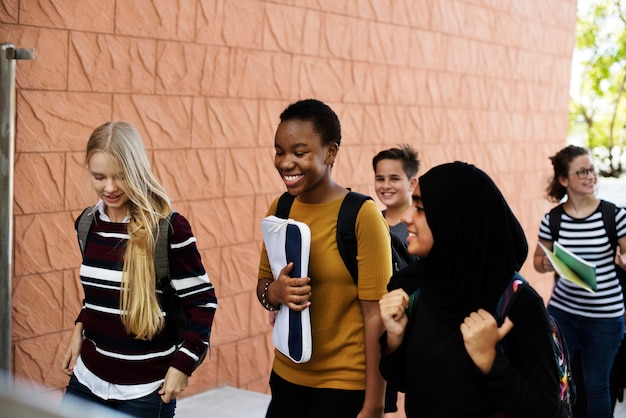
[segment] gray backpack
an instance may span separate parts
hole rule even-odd
[[[156,288],[163,292],[164,310],[166,313],[168,336],[174,343],[178,344],[182,342],[182,333],[185,327],[187,320],[187,314],[171,283],[169,264],[169,243],[172,230],[171,222],[178,213],[173,210],[167,217],[159,220],[158,235],[155,235],[155,246],[154,259],[156,278]],[[79,217],[76,224],[77,234],[82,256],[84,257],[87,242],[93,225],[95,212],[93,207],[87,207]],[[206,356],[206,350],[196,363],[194,369],[200,365]],[[155,228],[154,235],[157,232]]]

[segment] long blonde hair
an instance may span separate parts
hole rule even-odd
[[[95,129],[88,141],[86,152],[87,163],[95,152],[104,152],[118,168],[123,189],[129,200],[129,209],[130,220],[128,227],[129,239],[124,257],[121,288],[120,306],[122,323],[129,334],[134,334],[136,339],[149,340],[164,327],[164,320],[156,296],[156,286],[154,262],[155,241],[152,231],[158,228],[159,219],[165,218],[171,210],[170,201],[165,190],[154,176],[139,132],[129,122],[114,121],[106,123]]]

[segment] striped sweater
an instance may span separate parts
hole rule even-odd
[[[615,265],[615,249],[611,247],[604,224],[600,204],[597,209],[588,217],[581,219],[572,218],[564,212],[560,219],[559,237],[552,237],[549,225],[550,213],[545,215],[540,225],[539,238],[550,241],[557,241],[566,248],[587,261],[596,265],[597,281],[597,293],[590,293],[578,286],[566,280],[558,280],[549,303],[550,305],[569,313],[589,318],[617,318],[624,315],[624,306],[621,286],[615,272],[615,268],[621,268]],[[626,235],[626,209],[616,209],[615,218],[617,237],[620,238]]]
[[[138,340],[127,334],[120,317],[120,291],[124,253],[128,239],[127,224],[107,222],[97,216],[88,239],[80,271],[80,276],[85,296],[82,309],[76,321],[83,323],[84,339],[81,350],[81,358],[87,368],[97,376],[107,382],[124,385],[136,385],[162,380],[170,365],[191,376],[196,358],[208,349],[209,337],[217,302],[213,286],[205,271],[188,221],[182,215],[173,218],[169,252],[171,283],[187,309],[188,321],[182,336],[184,340],[179,348],[167,336],[167,330],[163,330],[150,341]],[[163,306],[162,293],[157,289],[159,304]]]

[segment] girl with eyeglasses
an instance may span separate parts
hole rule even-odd
[[[597,291],[592,293],[569,281],[561,279],[557,280],[548,306],[549,313],[558,321],[569,349],[570,356],[580,358],[580,362],[575,361],[572,367],[579,397],[587,399],[586,416],[604,418],[612,417],[609,384],[609,376],[614,359],[624,334],[624,306],[622,288],[615,269],[626,269],[626,210],[615,207],[614,214],[617,237],[609,237],[603,219],[603,206],[611,204],[596,198],[597,176],[589,150],[571,145],[562,149],[550,158],[554,172],[547,188],[548,199],[556,203],[567,197],[558,212],[554,210],[544,216],[539,229],[539,242],[551,250],[555,241],[567,249],[596,266],[597,280]],[[555,271],[539,245],[535,251],[533,262],[535,270],[542,273]],[[550,217],[560,215],[560,219],[551,223]],[[576,414],[576,408],[573,414],[585,416],[583,410]],[[583,383],[580,379],[576,380],[577,375],[582,376]],[[610,242],[618,242],[614,248]]]

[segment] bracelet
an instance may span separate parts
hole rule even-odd
[[[272,281],[266,281],[261,297],[261,302],[264,308],[269,311],[275,311],[280,309],[280,306],[275,306],[270,303],[269,302],[267,298],[268,289],[271,282]]]

